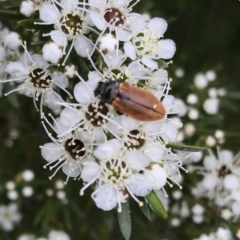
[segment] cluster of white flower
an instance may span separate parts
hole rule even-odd
[[[207,234],[203,234],[198,238],[193,240],[232,240],[234,239],[230,230],[229,229],[220,227],[221,228],[218,228],[216,232],[213,232],[208,235]]]
[[[31,234],[23,234],[18,237],[17,240],[70,240],[70,238],[68,234],[63,231],[57,230],[51,230],[49,233],[47,238],[43,237],[36,237],[35,235]]]
[[[221,98],[227,94],[227,90],[223,87],[219,88],[212,86],[212,82],[216,80],[217,76],[216,72],[213,70],[209,70],[204,73],[197,73],[194,77],[193,81],[195,87],[191,86],[191,93],[187,94],[185,102],[181,99],[176,99],[175,104],[180,111],[179,110],[178,116],[183,117],[187,119],[184,123],[184,129],[180,133],[178,139],[180,142],[188,138],[194,137],[199,134],[205,143],[208,147],[214,147],[218,145],[222,145],[225,141],[225,134],[221,129],[217,129],[214,133],[207,135],[204,131],[205,128],[210,128],[213,124],[213,122],[216,122],[215,126],[221,117],[217,118],[219,113],[219,109],[221,106]],[[179,78],[184,77],[184,70],[181,68],[177,68],[175,71],[175,76]],[[198,122],[201,119],[201,127],[199,122]],[[206,125],[206,127],[202,126],[202,125]],[[203,129],[203,132],[200,131]],[[200,127],[199,129],[198,124]],[[203,111],[200,110],[203,109]]]
[[[43,158],[48,162],[45,166],[55,170],[50,179],[61,169],[67,176],[66,183],[70,177],[81,179],[85,183],[80,192],[81,196],[89,186],[94,186],[94,191],[91,195],[98,207],[104,210],[110,210],[118,206],[118,211],[121,211],[121,204],[127,202],[130,196],[141,205],[144,204],[136,197],[144,197],[151,191],[163,190],[167,196],[164,187],[166,183],[171,187],[173,182],[181,188],[178,180],[182,166],[181,158],[170,149],[166,144],[176,141],[179,129],[182,125],[178,118],[169,118],[169,114],[174,114],[178,112],[174,101],[174,97],[168,94],[170,89],[170,81],[167,71],[158,66],[169,65],[161,59],[171,59],[176,49],[175,44],[171,39],[162,39],[168,24],[161,18],[150,19],[146,16],[132,12],[132,7],[139,1],[123,0],[91,0],[82,2],[77,0],[22,1],[20,12],[28,17],[32,15],[34,11],[39,11],[39,16],[42,22],[34,22],[35,26],[42,25],[53,25],[52,31],[43,34],[44,38],[50,36],[53,42],[45,44],[42,49],[42,55],[36,53],[30,54],[26,43],[19,40],[19,36],[8,37],[8,46],[15,45],[15,50],[22,46],[24,50],[24,56],[14,61],[7,62],[5,66],[5,80],[0,81],[18,84],[7,95],[15,91],[32,98],[37,110],[40,101],[40,110],[43,126],[52,142],[42,145],[41,150]],[[147,120],[139,121],[134,119],[134,109],[132,118],[119,112],[110,104],[105,104],[95,92],[100,83],[106,83],[110,81],[115,81],[126,84],[134,98],[136,89],[141,89],[141,98],[150,105],[153,110],[158,106],[147,99],[149,95],[162,105],[162,117],[155,121],[147,116]],[[74,51],[79,57],[88,59],[90,67],[96,71],[89,71],[88,80],[82,78],[71,61]],[[77,77],[80,81],[73,87],[73,96],[68,88],[69,82],[67,77]],[[45,117],[43,104],[59,115],[57,119],[50,114]],[[67,101],[63,100],[61,90],[67,94]],[[122,108],[132,108],[128,104]],[[55,137],[50,132],[55,131]],[[64,65],[64,72],[60,71]],[[72,102],[73,97],[77,103]]]
[[[12,231],[14,227],[21,219],[21,215],[18,211],[17,205],[13,203],[12,203],[7,206],[3,205],[0,205],[0,229],[6,232],[11,231]]]
[[[193,194],[198,197],[204,197],[210,199],[214,205],[218,206],[221,210],[221,217],[227,220],[233,217],[240,217],[240,198],[239,194],[240,188],[240,154],[238,154],[234,157],[232,152],[228,150],[218,150],[218,159],[212,152],[210,156],[205,156],[203,161],[204,169],[201,169],[199,173],[203,175],[203,179],[198,183],[197,187],[192,190]]]

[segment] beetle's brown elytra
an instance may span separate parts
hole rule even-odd
[[[112,105],[116,110],[134,119],[141,121],[155,121],[164,118],[166,111],[163,105],[159,99],[155,95],[148,91],[144,89],[137,87],[131,85],[127,83],[121,83],[117,81],[110,81],[105,83],[100,81],[95,90],[95,95],[100,95],[101,99],[100,104],[108,103]]]

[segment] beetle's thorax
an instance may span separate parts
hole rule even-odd
[[[99,82],[99,83],[95,90],[95,95],[100,95],[101,99],[101,104],[107,103],[111,104],[111,103],[115,97],[116,98],[118,94],[118,90],[119,82],[117,81],[111,81],[107,82]]]

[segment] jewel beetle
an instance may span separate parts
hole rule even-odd
[[[101,100],[99,104],[100,105],[107,103],[112,105],[117,111],[127,115],[128,116],[139,121],[153,121],[162,119],[165,115],[166,111],[163,105],[159,99],[155,95],[150,92],[146,90],[129,84],[124,82],[114,81],[110,81],[106,82],[99,82],[94,92],[96,96],[100,96]]]

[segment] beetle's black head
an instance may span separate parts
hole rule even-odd
[[[98,94],[101,98],[100,105],[106,103],[107,103],[111,104],[112,100],[116,97],[117,97],[118,89],[119,82],[117,81],[110,81],[108,82],[99,82],[94,92],[95,96],[98,96]]]

